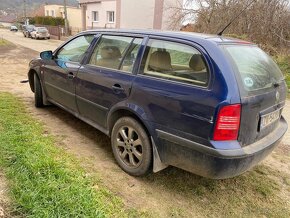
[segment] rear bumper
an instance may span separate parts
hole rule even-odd
[[[252,144],[242,148],[229,150],[214,149],[200,144],[195,143],[186,139],[175,136],[158,130],[158,136],[161,141],[162,148],[158,149],[161,160],[164,164],[172,165],[205,177],[217,179],[221,179],[233,177],[241,174],[257,164],[270,154],[274,148],[278,145],[287,130],[287,123],[282,116],[277,127],[273,132],[262,139]],[[236,141],[234,142],[223,142],[226,143],[237,143]]]
[[[36,34],[36,37],[40,39],[49,38],[51,36],[49,35],[42,35]]]

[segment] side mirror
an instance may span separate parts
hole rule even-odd
[[[51,60],[53,58],[53,54],[52,51],[44,51],[40,53],[40,55],[41,59],[46,60]]]

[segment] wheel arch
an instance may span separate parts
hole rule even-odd
[[[51,105],[51,103],[47,100],[47,96],[43,85],[43,81],[42,81],[38,71],[36,70],[37,69],[31,68],[28,73],[28,78],[30,87],[33,93],[35,92],[34,87],[34,76],[35,74],[38,78],[40,82],[42,90],[43,100],[43,104],[46,105]]]
[[[32,91],[33,93],[34,91],[34,74],[37,74],[38,78],[39,77],[36,70],[34,69],[30,69],[28,73],[28,78],[30,87]]]
[[[154,136],[153,137],[154,131],[154,129],[149,127],[149,124],[144,121],[137,112],[128,108],[121,108],[114,110],[108,118],[108,124],[107,122],[109,132],[109,136],[111,136],[111,133],[114,125],[117,120],[122,117],[127,116],[131,117],[137,120],[144,129],[151,141],[152,153],[153,158],[152,161],[153,172],[157,172],[162,170],[168,167],[168,165],[163,163],[160,157],[158,149],[155,143]],[[144,114],[141,115],[144,116]]]
[[[127,116],[131,117],[137,120],[142,126],[146,132],[149,138],[152,135],[151,130],[146,122],[144,122],[140,116],[134,111],[128,108],[123,107],[121,108],[116,109],[109,114],[107,122],[107,126],[109,131],[109,136],[110,136],[114,125],[119,118]]]

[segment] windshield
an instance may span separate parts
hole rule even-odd
[[[34,26],[32,25],[30,26],[26,26],[26,28],[28,31],[32,31],[34,28]]]
[[[251,45],[225,45],[225,50],[229,53],[237,67],[239,73],[241,77],[244,88],[248,91],[252,91],[271,87],[275,83],[279,82],[284,78],[280,70],[274,61],[262,50],[259,47]]]

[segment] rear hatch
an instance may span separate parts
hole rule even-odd
[[[46,28],[37,28],[37,32],[42,35],[47,35],[48,31]]]
[[[285,102],[287,90],[285,81],[283,75],[274,61],[263,51],[255,45],[247,44],[232,44],[230,45],[223,45],[225,50],[232,62],[235,70],[241,97],[241,107],[242,105],[240,128],[238,140],[244,146],[251,144],[261,139],[275,130],[278,125]]]

